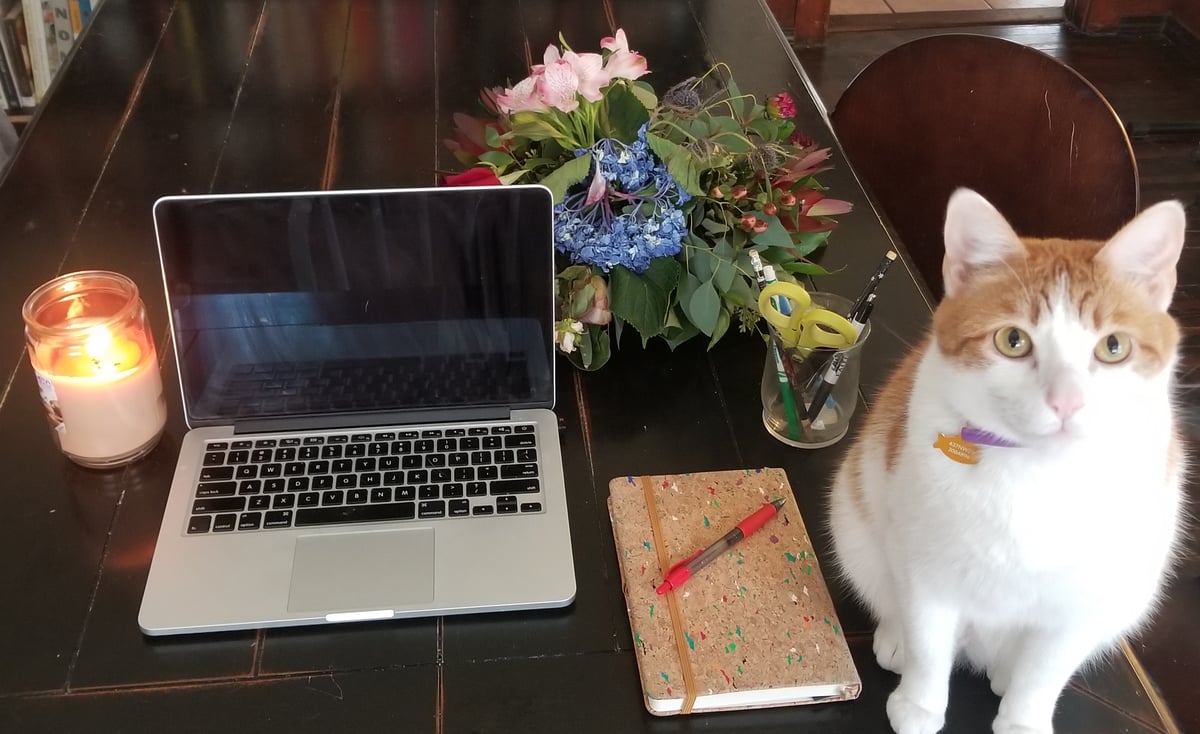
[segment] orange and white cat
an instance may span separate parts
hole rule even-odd
[[[896,734],[933,734],[943,728],[951,670],[957,663],[985,672],[1001,700],[993,734],[1050,734],[1056,701],[1074,671],[1146,621],[1175,555],[1185,460],[1172,399],[1179,329],[1167,312],[1176,283],[1175,267],[1184,241],[1185,215],[1179,202],[1164,202],[1146,209],[1107,242],[1020,239],[997,209],[976,193],[962,188],[950,198],[945,222],[944,297],[934,315],[931,334],[898,368],[880,393],[831,490],[831,526],[838,565],[878,621],[873,648],[880,665],[902,676],[886,707]]]

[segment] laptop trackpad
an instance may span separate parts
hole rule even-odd
[[[288,608],[289,612],[335,612],[339,611],[392,609],[433,600],[434,529],[430,528],[399,529],[302,536],[296,541]]]

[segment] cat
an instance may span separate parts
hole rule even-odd
[[[1108,241],[1021,239],[996,208],[974,191],[959,189],[949,199],[945,218],[944,299],[935,309],[930,335],[900,363],[874,402],[832,485],[830,518],[835,564],[877,620],[873,646],[879,665],[901,675],[887,702],[887,715],[896,734],[935,734],[944,724],[951,670],[957,663],[987,674],[1000,703],[993,734],[1050,734],[1056,700],[1074,672],[1146,622],[1177,552],[1185,461],[1172,399],[1179,329],[1168,314],[1185,230],[1184,208],[1172,200],[1145,209]]]

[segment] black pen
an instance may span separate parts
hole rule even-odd
[[[892,262],[896,260],[898,256],[895,251],[889,250],[867,282],[862,291],[855,300],[847,316],[848,319],[854,320],[853,316],[862,309],[869,295],[873,293],[885,275]]]
[[[848,358],[847,353],[844,349],[838,352],[831,361],[814,393],[814,397],[809,407],[807,418],[818,430],[822,427],[815,424],[820,413],[845,367]],[[864,303],[851,318],[851,322],[855,328],[856,336],[862,333],[874,307],[876,293],[869,293]]]

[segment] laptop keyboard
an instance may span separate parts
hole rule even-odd
[[[381,521],[426,520],[535,513],[543,511],[535,424],[506,424],[364,432],[323,432],[207,442],[187,526],[187,534],[255,531]]]

